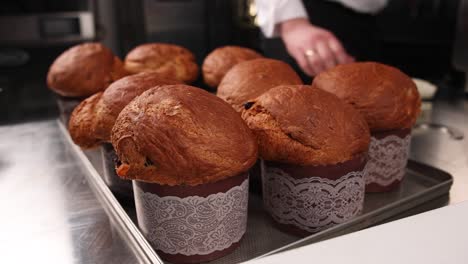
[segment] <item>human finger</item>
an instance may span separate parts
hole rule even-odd
[[[306,74],[310,76],[314,76],[314,71],[312,67],[309,64],[306,57],[304,55],[302,51],[299,51],[294,54],[296,61],[300,67]]]
[[[316,75],[324,70],[325,70],[325,66],[321,57],[319,54],[315,49],[309,48],[304,51],[304,57],[306,58],[307,62],[312,69],[313,71],[313,75]]]
[[[349,63],[351,58],[349,54],[347,54],[347,53],[339,41],[335,38],[332,38],[328,40],[328,45],[330,49],[334,54],[334,56],[339,64],[348,63]]]
[[[318,55],[322,58],[322,62],[326,69],[332,68],[332,67],[336,66],[338,62],[338,58],[336,58],[335,54],[331,49],[327,43],[323,41],[321,41],[316,44],[316,48]]]

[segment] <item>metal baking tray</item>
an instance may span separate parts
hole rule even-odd
[[[364,210],[361,215],[349,221],[302,239],[285,233],[275,228],[270,217],[263,209],[261,196],[251,193],[249,197],[249,210],[247,231],[239,248],[229,255],[210,263],[216,264],[221,263],[225,264],[238,263],[253,259],[270,255],[363,229],[386,221],[393,220],[446,205],[448,201],[448,194],[453,181],[452,176],[444,171],[410,160],[407,167],[406,176],[398,189],[387,193],[376,193],[366,194]],[[142,263],[163,263],[139,230],[137,226],[135,208],[131,202],[119,201],[107,187],[101,177],[102,169],[100,151],[83,151],[72,142],[65,128],[60,124],[64,135],[79,160],[87,171],[87,179],[95,192],[107,209],[108,214],[114,219],[117,227],[126,239],[131,247],[139,253]]]

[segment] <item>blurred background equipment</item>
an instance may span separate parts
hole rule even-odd
[[[464,73],[457,69],[453,63],[453,57],[458,56],[454,48],[455,40],[464,34],[457,29],[457,24],[466,23],[468,16],[459,16],[460,12],[466,12],[467,6],[462,4],[463,0],[392,0],[387,7],[377,18],[379,32],[382,44],[381,57],[382,62],[395,66],[412,76],[431,81],[441,88],[442,93],[458,93],[464,85]]]
[[[235,33],[233,22],[234,18],[233,6],[237,5],[239,1],[205,0],[140,0],[136,1],[118,0],[74,0],[70,1],[52,0],[5,0],[0,2],[0,112],[5,113],[0,118],[1,123],[42,118],[56,115],[56,107],[52,93],[46,88],[45,79],[48,68],[55,58],[66,49],[75,44],[88,41],[100,41],[122,58],[132,47],[145,42],[165,42],[182,45],[195,53],[198,64],[202,62],[207,53],[216,47],[236,42],[232,36],[241,38],[242,34]],[[237,41],[245,45],[244,40]]]
[[[167,42],[184,46],[195,54],[199,65],[210,51],[219,46],[230,44],[246,46],[280,59],[288,58],[280,39],[264,39],[256,23],[256,9],[254,0],[109,0],[3,0],[0,4],[0,101],[1,123],[56,116],[56,108],[52,93],[46,88],[45,77],[49,66],[58,55],[73,44],[89,41],[100,41],[122,58],[131,49],[139,44],[147,42]],[[440,88],[438,93],[457,94],[465,88],[465,74],[468,70],[468,5],[466,0],[391,0],[388,6],[378,17],[378,30],[381,46],[381,62],[396,66],[412,76],[430,81]],[[195,85],[204,86],[200,79]]]
[[[459,6],[455,31],[454,50],[452,58],[452,61],[455,68],[465,73],[465,84],[464,91],[466,96],[468,96],[468,85],[466,81],[468,78],[468,0],[460,0]]]
[[[45,76],[52,61],[62,52],[69,47],[80,42],[97,40],[96,23],[96,3],[91,0],[71,1],[49,0],[3,0],[0,4],[0,107],[1,116],[0,123],[47,117],[56,115],[56,108],[54,99],[51,92],[46,88]]]

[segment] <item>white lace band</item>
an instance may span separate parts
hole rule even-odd
[[[197,255],[205,255],[228,248],[241,239],[246,230],[248,199],[248,178],[239,185],[234,187],[223,193],[212,194],[206,197],[192,196],[182,198],[174,196],[167,196],[161,197],[156,194],[144,191],[134,184],[135,201],[139,226],[145,236],[155,249],[168,254]]]
[[[365,191],[365,187],[363,171],[353,171],[346,174],[335,180],[330,180],[325,178],[312,176],[307,178],[295,179],[281,169],[267,166],[262,160],[262,172],[264,204],[274,220],[282,224],[286,224],[293,225],[303,230],[314,233],[344,222],[360,213],[363,207]]]
[[[393,135],[378,139],[372,136],[369,149],[369,160],[365,169],[365,174],[366,184],[376,183],[381,186],[388,186],[398,179],[400,182],[405,174],[405,170],[409,154],[411,135],[409,134],[403,138]]]

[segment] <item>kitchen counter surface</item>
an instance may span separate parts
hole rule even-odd
[[[119,264],[140,263],[136,253],[129,246],[97,197],[93,192],[85,177],[85,172],[71,150],[70,146],[65,140],[56,120],[51,120],[0,127],[0,208],[1,212],[0,223],[0,263],[39,263],[50,264],[95,263],[108,263]]]
[[[414,160],[422,162],[449,172],[454,178],[454,183],[450,192],[449,205],[463,201],[468,200],[468,101],[464,100],[450,102],[448,101],[436,101],[431,105],[429,110],[423,110],[424,123],[431,123],[446,126],[440,129],[434,128],[425,129],[423,125],[422,128],[417,128],[413,130],[410,158]],[[457,133],[463,135],[463,139],[455,139]]]
[[[0,206],[2,213],[0,220],[0,247],[2,252],[0,259],[2,263],[141,263],[137,252],[127,246],[121,232],[117,229],[86,181],[83,170],[72,154],[55,120],[41,121],[0,127]],[[454,183],[450,193],[449,204],[457,203],[468,199],[468,106],[468,102],[459,100],[455,102],[437,101],[432,104],[431,111],[424,111],[424,122],[436,123],[450,128],[431,128],[423,125],[413,130],[411,158],[444,170],[454,175]],[[464,134],[465,138],[457,141],[449,132]]]
[[[387,224],[363,230],[325,241],[309,245],[271,256],[247,262],[249,264],[281,264],[286,263],[309,264],[312,258],[314,263],[329,264],[355,263],[364,264],[372,264],[376,263],[383,264],[410,263],[439,264],[443,263],[458,264],[466,264],[468,257],[466,246],[468,242],[468,227],[466,223],[468,219],[468,202],[463,202],[456,205],[449,206],[420,214]]]

